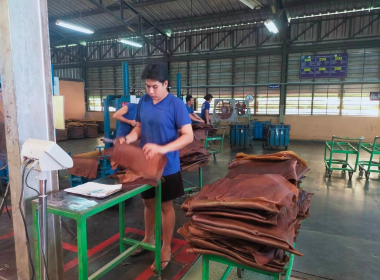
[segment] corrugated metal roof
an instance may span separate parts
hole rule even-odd
[[[246,5],[237,0],[157,0],[157,5],[151,0],[146,0],[142,2],[142,8],[138,5],[141,0],[124,0],[128,3],[132,4],[137,11],[141,13],[144,18],[155,24],[163,30],[169,29],[175,32],[192,29],[196,29],[223,25],[227,25],[262,21],[272,17],[272,13],[268,9],[270,5],[268,0],[258,0],[265,8],[258,10],[249,10]],[[76,40],[82,40],[87,41],[100,40],[130,36],[133,34],[123,27],[122,23],[111,15],[102,12],[88,0],[48,0],[49,19],[54,18],[64,17],[66,21],[87,27],[95,30],[95,34],[89,35],[83,34],[65,29],[54,25],[54,22],[50,22],[50,28],[51,36],[58,35],[68,36]],[[284,0],[284,4],[289,16],[294,17],[306,15],[316,15],[323,13],[365,8],[380,5],[380,0],[317,0],[313,1],[309,0]],[[119,16],[118,9],[119,5],[118,1],[112,0],[102,0],[103,5],[108,5],[107,8],[113,10],[115,15]],[[136,14],[131,9],[124,9],[124,19],[132,19]],[[127,22],[136,28],[138,24],[138,18],[137,17]],[[214,16],[222,13],[223,16],[219,17]]]

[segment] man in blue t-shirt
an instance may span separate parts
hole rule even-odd
[[[192,95],[187,95],[186,98],[186,108],[189,114],[190,119],[194,122],[197,123],[204,123],[204,122],[198,115],[194,113],[193,107],[194,103],[194,97],[193,99]]]
[[[210,115],[210,104],[212,101],[213,96],[210,94],[206,94],[204,98],[206,101],[203,103],[201,111],[201,117],[204,121],[207,124],[211,124]]]
[[[113,118],[119,121],[118,128],[117,126],[116,138],[124,137],[128,135],[136,125],[137,122],[135,121],[137,110],[137,104],[129,103],[125,105],[120,109],[114,113]]]
[[[193,141],[193,133],[190,120],[189,115],[182,101],[167,91],[169,77],[165,64],[155,63],[151,63],[144,70],[141,77],[145,81],[147,94],[142,96],[138,105],[136,118],[137,124],[130,134],[124,138],[119,140],[120,143],[126,142],[131,143],[140,139],[142,148],[147,159],[151,158],[157,154],[166,154],[167,158],[167,163],[164,169],[163,176],[164,180],[162,184],[162,217],[163,243],[161,251],[161,267],[165,270],[171,259],[171,241],[175,224],[175,213],[173,205],[173,199],[184,195],[183,183],[180,171],[180,167],[179,150]],[[154,244],[155,210],[155,189],[152,188],[142,193],[142,196],[145,207],[145,235],[143,242]],[[139,256],[147,250],[141,249],[131,256]],[[179,129],[181,136],[177,137]],[[155,264],[150,267],[154,270]]]

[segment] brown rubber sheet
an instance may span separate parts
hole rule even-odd
[[[111,157],[111,161],[132,171],[139,176],[143,178],[151,179],[155,179],[157,180],[161,178],[165,166],[167,161],[166,155],[160,155],[158,154],[152,158],[148,160],[145,156],[141,148],[137,147],[133,145],[116,143]]]

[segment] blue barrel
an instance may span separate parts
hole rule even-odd
[[[287,148],[289,144],[289,138],[291,126],[290,125],[280,124],[269,124],[264,126],[263,145],[263,146],[276,147],[283,147]]]
[[[260,122],[256,120],[250,122],[252,130],[253,138],[256,139],[263,139],[264,132],[263,131],[265,125],[271,123],[271,121]]]
[[[242,147],[244,148],[250,146],[252,142],[251,135],[250,125],[248,124],[230,124],[230,145],[231,147],[236,146]]]

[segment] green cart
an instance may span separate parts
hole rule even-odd
[[[222,136],[218,136],[210,137],[208,135],[208,130],[206,134],[205,147],[208,151],[209,152],[213,155],[214,159],[216,159],[216,154],[221,152],[223,146],[225,133],[226,127],[219,127],[215,129],[223,129],[223,132]],[[218,149],[213,149],[209,143],[211,141],[220,141],[220,145]]]
[[[349,179],[352,179],[353,173],[356,172],[359,160],[360,151],[364,137],[357,138],[339,137],[334,135],[331,142],[325,142],[324,160],[327,174],[331,177],[333,170],[339,170],[343,173],[348,172],[349,174]],[[348,163],[349,155],[356,155],[355,163],[354,168]],[[334,154],[345,155],[345,159],[333,159]],[[327,158],[327,150],[329,150],[331,155]],[[333,167],[333,165],[337,165],[342,167]],[[338,140],[345,140],[341,141]]]
[[[285,280],[289,280],[290,278],[294,260],[294,254],[290,254],[289,261],[282,273],[269,272],[258,269],[256,269],[246,266],[238,264],[220,256],[210,255],[202,255],[202,280],[209,280],[209,262],[212,261],[223,264],[227,265],[227,268],[222,276],[219,280],[226,280],[228,277],[232,269],[235,267],[237,268],[237,274],[239,278],[242,278],[245,270],[254,272],[260,274],[265,275],[272,276],[274,280],[278,280],[282,279],[282,275],[285,275]]]
[[[373,161],[373,157],[376,155],[380,155],[380,145],[377,141],[380,137],[380,136],[376,136],[373,143],[363,143],[362,146],[363,150],[367,151],[370,155],[370,160],[368,161],[359,161],[359,176],[361,177],[365,174],[366,180],[368,180],[371,172],[380,173],[380,160],[379,158],[379,162]],[[370,169],[374,167],[378,169]]]

